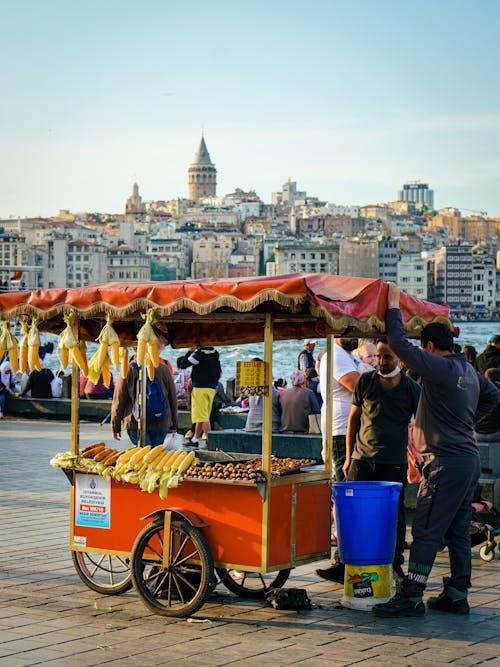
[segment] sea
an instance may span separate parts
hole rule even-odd
[[[235,376],[236,362],[249,360],[253,357],[264,357],[263,343],[256,343],[218,347],[222,369],[222,381],[224,385],[226,381]],[[297,367],[297,356],[303,348],[303,340],[289,340],[287,341],[275,341],[273,347],[273,378],[283,377],[289,380],[291,374]],[[479,354],[486,347],[488,336],[500,334],[500,322],[458,322],[459,336],[454,340],[462,346],[466,344],[474,345]],[[52,341],[54,345],[54,353],[46,355],[43,364],[54,372],[59,369],[59,359],[57,351],[57,337],[49,334],[42,334],[42,343]],[[176,367],[176,359],[183,354],[183,350],[172,350],[168,347],[163,350],[161,357],[169,360],[174,368]],[[314,353],[316,355],[326,344],[326,339],[318,339]],[[98,346],[92,343],[87,346],[89,359]]]

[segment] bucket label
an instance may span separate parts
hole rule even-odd
[[[346,489],[345,491],[345,495],[348,496],[354,496],[354,489]]]
[[[385,598],[390,597],[391,593],[390,582],[390,565],[373,566],[346,565],[345,582],[345,586],[344,591],[346,596],[357,598]]]

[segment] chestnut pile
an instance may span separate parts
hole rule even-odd
[[[190,467],[186,477],[197,479],[209,479],[232,480],[254,483],[263,482],[267,479],[262,469],[262,460],[259,458],[255,458],[248,461],[240,462],[235,461],[229,462],[203,462],[199,461],[194,465]],[[302,458],[301,459],[285,458],[281,458],[273,456],[271,462],[271,474],[277,476],[297,471],[302,467],[315,463],[315,460]]]

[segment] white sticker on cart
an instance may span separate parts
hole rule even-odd
[[[75,525],[109,529],[110,525],[111,482],[99,475],[83,474],[77,473],[75,487],[76,491],[75,496]]]
[[[76,534],[73,538],[73,543],[75,546],[86,547],[87,540],[86,536],[76,536]]]

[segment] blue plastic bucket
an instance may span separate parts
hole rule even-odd
[[[392,563],[395,551],[398,502],[402,484],[397,482],[335,482],[332,487],[335,509],[337,535],[340,558],[343,563],[357,565],[371,564],[375,565]]]

